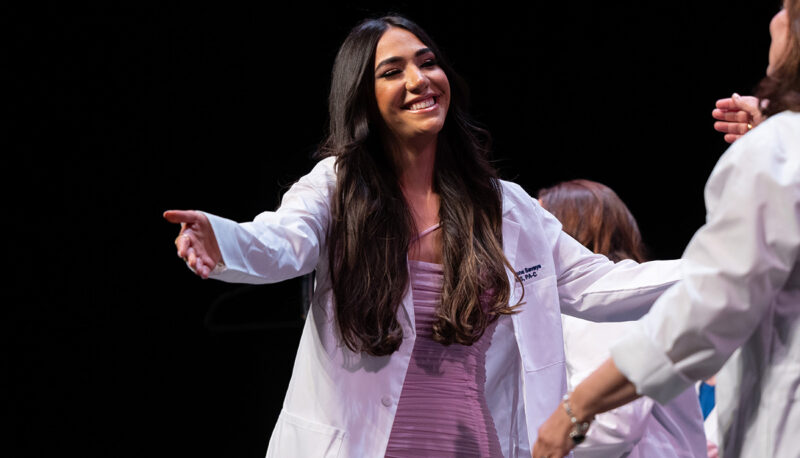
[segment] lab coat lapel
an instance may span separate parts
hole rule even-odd
[[[520,230],[520,225],[512,220],[504,218],[502,231],[503,235],[503,248],[506,258],[511,266],[515,266],[515,260],[516,256]],[[513,271],[508,271],[507,273],[511,287],[511,294],[509,304],[515,304],[518,300],[516,278]]]

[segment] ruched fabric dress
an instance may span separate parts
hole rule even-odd
[[[471,346],[455,344],[443,345],[432,340],[432,326],[441,295],[443,278],[442,265],[409,259],[410,275],[417,336],[399,401],[385,457],[395,458],[443,457],[502,457],[498,436],[484,396],[485,375],[485,356],[497,322],[490,325],[480,339]],[[436,229],[437,225],[422,232],[420,238]]]

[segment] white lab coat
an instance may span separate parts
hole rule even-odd
[[[643,397],[628,404],[596,416],[590,427],[586,440],[573,450],[574,458],[705,458],[708,453],[702,413],[695,388],[690,387],[666,404],[662,405],[647,397]],[[598,323],[564,315],[562,318],[568,381],[568,388],[572,390],[608,358],[611,345],[628,333],[635,322]]]
[[[631,335],[612,348],[612,356],[617,366],[635,385],[640,393],[665,402],[697,380],[706,379],[722,368],[717,377],[716,396],[719,424],[720,453],[726,458],[740,457],[800,458],[800,272],[798,261],[800,250],[800,113],[785,112],[773,116],[735,142],[719,160],[706,185],[707,223],[694,235],[683,256],[682,281],[663,295]]]
[[[231,282],[262,283],[280,281],[316,270],[317,282],[282,410],[269,443],[267,457],[382,457],[385,451],[416,335],[413,304],[409,289],[397,314],[405,334],[400,348],[390,356],[376,357],[348,350],[339,339],[335,322],[325,240],[330,217],[329,201],[335,185],[334,159],[322,160],[286,193],[278,211],[261,213],[252,222],[240,224],[207,213],[218,239],[226,268],[213,272],[213,278]],[[659,261],[643,264],[627,261],[616,264],[590,251],[561,231],[560,223],[517,185],[503,181],[503,245],[506,258],[524,280],[524,304],[520,313],[500,318],[487,355],[486,398],[506,457],[528,457],[539,426],[558,406],[566,387],[561,321],[561,311],[589,318],[625,320],[640,318],[658,296],[679,278],[678,261]],[[512,290],[511,304],[517,303],[523,289],[518,283]],[[509,271],[509,283],[514,284],[513,274]]]

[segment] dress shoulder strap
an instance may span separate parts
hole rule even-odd
[[[424,230],[417,235],[412,241],[416,241],[420,239],[426,235],[432,232],[440,227],[440,223],[437,223],[432,226]]]

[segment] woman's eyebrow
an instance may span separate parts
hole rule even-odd
[[[393,56],[385,59],[380,62],[375,68],[376,71],[382,66],[398,62],[403,60],[402,57]],[[415,52],[414,57],[418,57],[421,55],[428,53],[432,53],[432,49],[426,47],[420,49]]]

